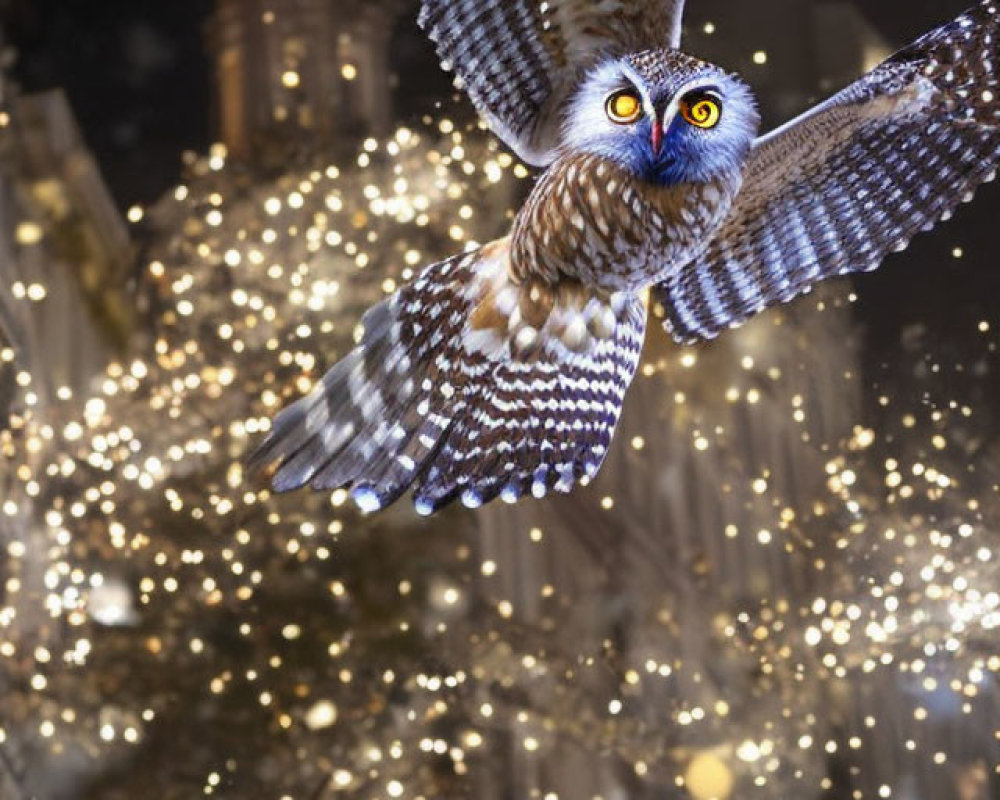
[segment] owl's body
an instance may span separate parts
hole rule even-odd
[[[571,103],[563,124],[563,141],[516,219],[513,229],[512,274],[517,281],[575,281],[607,291],[640,291],[662,280],[691,260],[723,222],[742,183],[743,166],[760,123],[755,106],[745,85],[706,63],[671,49],[652,49],[598,64]],[[702,86],[734,104],[723,131],[700,131],[679,118],[675,105],[684,94],[698,91]],[[618,122],[594,118],[593,108],[602,108],[607,97],[627,86],[650,87],[636,95],[646,109],[633,134]],[[702,158],[691,157],[696,150],[705,151]],[[653,129],[662,127],[656,144]],[[664,124],[666,115],[674,118],[673,124]]]
[[[643,292],[651,287],[673,336],[684,342],[713,337],[775,303],[789,301],[826,277],[877,268],[887,254],[949,215],[981,183],[993,179],[1000,156],[999,15],[992,0],[926,36],[838,95],[780,130],[758,139],[758,116],[750,90],[737,78],[678,50],[682,0],[548,0],[424,0],[421,21],[496,132],[528,162],[546,168],[506,237],[477,251],[428,267],[414,282],[366,314],[362,344],[326,374],[316,391],[280,414],[254,461],[258,466],[278,462],[275,489],[348,487],[364,511],[381,509],[413,487],[417,510],[428,514],[457,498],[473,508],[500,496],[509,502],[590,481],[604,459],[641,354],[647,316]]]
[[[725,219],[742,178],[739,172],[716,177],[704,183],[638,184],[626,170],[607,158],[586,154],[561,156],[542,177],[516,219],[512,234],[512,273],[516,281],[554,283],[574,280],[605,291],[640,291],[668,277],[673,270],[689,262]]]

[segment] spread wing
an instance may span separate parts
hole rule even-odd
[[[679,46],[684,0],[465,0],[423,0],[419,22],[435,44],[445,67],[453,69],[480,113],[486,118],[494,132],[527,162],[542,167],[552,162],[559,135],[561,109],[577,85],[581,71],[607,53],[627,53],[656,47]]]
[[[588,482],[597,472],[606,455],[630,384],[638,367],[646,326],[646,303],[638,296],[597,297],[570,287],[529,301],[509,279],[509,240],[505,239],[472,253],[430,266],[413,282],[366,314],[362,342],[322,378],[315,391],[277,415],[269,436],[250,460],[251,471],[277,463],[272,486],[282,492],[310,485],[319,491],[347,487],[364,511],[387,507],[413,486],[417,511],[430,514],[457,499],[474,508],[500,497],[509,502],[554,491],[568,493],[575,484]]]
[[[823,278],[876,269],[889,252],[905,248],[912,237],[946,218],[983,183],[993,179],[1000,157],[1000,17],[996,0],[988,0],[953,22],[935,30],[826,103],[758,141],[748,166],[745,182],[726,223],[704,254],[657,288],[655,295],[667,314],[666,328],[678,339],[687,342],[712,337],[743,322],[765,308],[797,297]]]

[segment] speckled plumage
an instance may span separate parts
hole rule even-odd
[[[688,260],[723,221],[740,185],[740,172],[720,175],[703,184],[639,185],[629,173],[613,162],[586,153],[559,158],[541,179],[514,222],[512,268],[516,280],[542,280],[546,283],[573,280],[609,291],[637,291],[666,278],[674,265]]]
[[[279,415],[251,466],[277,465],[275,489],[347,487],[366,512],[383,508],[413,487],[417,510],[429,514],[456,498],[474,508],[499,496],[508,501],[569,489],[594,477],[607,453],[626,393],[637,369],[646,326],[645,288],[653,287],[671,333],[685,341],[711,337],[776,303],[791,299],[824,277],[877,267],[886,254],[952,212],[981,183],[992,178],[1000,158],[997,63],[998,11],[992,0],[928,35],[831,100],[768,136],[757,139],[758,118],[752,95],[739,78],[676,50],[682,0],[423,0],[422,22],[499,136],[530,162],[547,166],[507,237],[472,253],[430,266],[410,285],[367,313],[363,342],[327,374],[314,392]]]

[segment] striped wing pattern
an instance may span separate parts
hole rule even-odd
[[[524,496],[544,497],[551,489],[566,494],[578,483],[586,484],[596,475],[605,458],[623,406],[625,394],[635,375],[644,339],[646,314],[644,302],[634,298],[624,313],[613,337],[596,343],[587,352],[572,352],[555,339],[547,341],[538,357],[523,361],[515,359],[467,361],[461,369],[469,375],[466,390],[452,411],[455,416],[436,458],[423,475],[413,494],[420,513],[431,513],[458,496],[466,506],[475,508],[498,497],[512,503]]]
[[[454,0],[423,0],[419,22],[436,45],[444,66],[454,70],[471,99],[497,135],[529,163],[544,167],[553,160],[558,143],[561,109],[577,85],[581,71],[607,53],[625,54],[654,47],[679,46],[683,0]]]
[[[758,141],[748,165],[745,182],[728,219],[704,254],[656,289],[655,298],[665,309],[667,330],[682,342],[711,338],[775,304],[790,301],[824,278],[876,269],[890,252],[904,249],[914,235],[949,217],[961,201],[969,201],[977,186],[994,178],[1000,157],[1000,19],[996,0],[988,0],[948,25],[933,31],[821,106]]]
[[[557,339],[543,339],[530,355],[518,356],[509,347],[487,348],[474,345],[470,320],[482,295],[483,275],[494,269],[479,251],[428,267],[417,280],[366,314],[362,343],[328,372],[313,392],[277,416],[269,436],[250,460],[251,471],[277,463],[272,485],[278,492],[309,486],[320,491],[348,487],[362,510],[373,512],[394,502],[413,486],[416,510],[427,515],[458,499],[471,508],[501,497],[510,503],[526,495],[543,496],[551,490],[566,492],[595,475],[603,461],[638,362],[645,331],[645,302],[631,297],[620,311],[613,335],[573,352]]]

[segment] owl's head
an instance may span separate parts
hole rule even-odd
[[[604,61],[592,70],[573,99],[565,119],[564,144],[571,151],[584,152],[612,159],[644,180],[661,185],[704,182],[741,171],[759,130],[760,118],[751,90],[741,80],[707,63],[673,50],[653,50]]]

